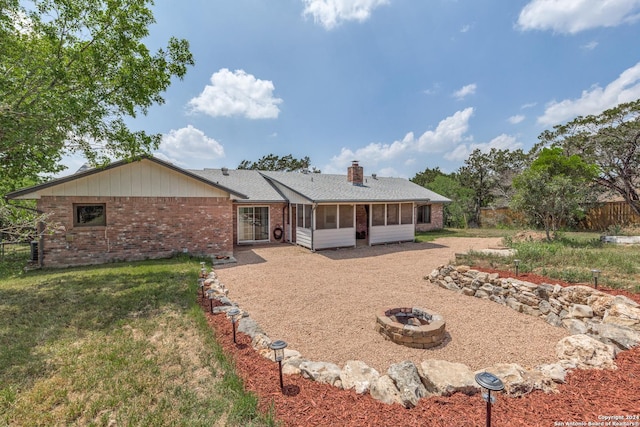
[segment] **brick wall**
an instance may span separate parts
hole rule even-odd
[[[444,224],[443,215],[443,206],[445,205],[438,203],[440,204],[431,204],[431,222],[427,224],[416,224],[416,231],[428,231],[438,229],[442,229]]]
[[[49,267],[96,264],[117,261],[127,261],[168,257],[186,250],[189,254],[211,256],[233,256],[233,211],[232,202],[225,198],[142,197],[44,197],[38,201],[38,209],[51,214],[50,221],[56,224],[55,232],[43,235],[43,265]],[[85,227],[73,225],[73,203],[89,204],[105,202],[107,226]]]

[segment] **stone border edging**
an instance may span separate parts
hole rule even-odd
[[[305,359],[298,351],[286,347],[282,364],[283,374],[296,375],[344,389],[353,389],[359,394],[369,393],[373,398],[388,404],[398,403],[407,408],[414,407],[420,398],[439,395],[446,396],[459,392],[472,395],[481,390],[475,380],[475,373],[489,370],[504,382],[506,395],[521,396],[534,390],[553,391],[557,383],[563,383],[568,370],[578,368],[617,368],[613,361],[620,346],[630,348],[640,343],[640,306],[626,297],[614,297],[598,291],[591,305],[582,303],[587,287],[582,286],[574,291],[563,291],[561,286],[539,285],[512,279],[501,279],[497,276],[473,270],[468,267],[440,266],[424,279],[447,289],[505,304],[526,314],[539,315],[544,313],[554,321],[556,315],[561,325],[579,333],[561,340],[555,348],[560,362],[526,369],[517,364],[499,364],[476,371],[463,364],[428,358],[416,366],[411,360],[392,364],[384,375],[359,360],[348,360],[342,368],[333,363]],[[273,351],[268,348],[271,340],[250,315],[228,298],[228,289],[219,280],[213,269],[204,280],[207,295],[224,304],[213,308],[213,314],[224,313],[235,307],[241,310],[242,316],[238,323],[237,331],[250,336],[254,350],[273,361]],[[608,321],[588,323],[578,319],[592,319],[600,313]],[[537,300],[547,302],[541,308],[531,306]],[[575,307],[565,310],[567,303]],[[541,298],[541,294],[552,298]]]

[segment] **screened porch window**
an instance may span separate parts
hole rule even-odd
[[[350,205],[339,205],[339,228],[354,228],[354,206]]]
[[[296,218],[297,216],[296,224],[298,228],[311,228],[311,220],[312,206],[310,205],[296,204]]]
[[[337,205],[321,205],[316,208],[316,229],[320,230],[323,229],[337,229]]]
[[[385,205],[383,204],[374,204],[376,205],[372,205],[372,210],[371,208],[372,216],[372,225],[375,226],[384,226],[385,224]]]
[[[386,224],[389,225],[395,225],[399,224],[399,204],[387,204],[387,220]]]
[[[238,242],[259,241],[269,241],[269,207],[238,207]]]
[[[411,203],[403,203],[399,206],[401,206],[401,224],[412,224],[413,222],[413,204]]]

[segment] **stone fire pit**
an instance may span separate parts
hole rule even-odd
[[[441,315],[426,310],[422,308],[406,307],[401,308],[394,308],[377,312],[376,319],[375,329],[386,338],[398,344],[413,348],[419,348],[424,349],[438,346],[444,341],[445,335],[445,322]]]

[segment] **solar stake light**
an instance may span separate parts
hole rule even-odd
[[[479,385],[487,390],[487,393],[482,394],[483,399],[487,402],[486,411],[486,426],[489,427],[491,426],[491,406],[495,401],[495,396],[491,396],[491,391],[500,391],[504,389],[504,385],[502,381],[497,377],[495,375],[488,372],[481,372],[475,375],[475,380]]]
[[[601,272],[601,271],[597,269],[593,269],[591,270],[595,289],[599,288],[598,287],[598,278]]]
[[[214,291],[210,289],[210,290],[207,291],[208,296],[210,303],[210,313],[213,314],[213,300],[215,299],[214,296]]]
[[[514,259],[513,261],[515,265],[515,276],[518,277],[519,273],[519,268],[520,260],[518,259]]]
[[[227,311],[227,315],[230,317],[232,325],[233,333],[233,341],[235,345],[236,343],[236,326],[237,316],[241,313],[239,309],[236,307],[233,308]]]
[[[198,281],[198,285],[200,289],[202,294],[202,298],[206,297],[205,296],[205,294],[204,285],[205,279],[201,278],[199,278]]]
[[[206,271],[205,262],[203,261],[204,262],[200,262],[201,268],[200,272],[200,276],[201,278],[205,278],[206,276]]]
[[[282,371],[282,361],[284,358],[284,350],[287,346],[286,342],[282,340],[278,340],[273,342],[268,346],[274,351],[274,359],[278,362],[279,366],[279,372],[280,384],[281,392],[284,392],[283,380]]]

